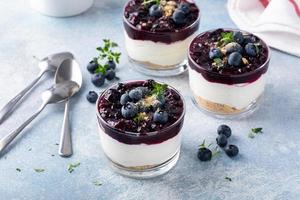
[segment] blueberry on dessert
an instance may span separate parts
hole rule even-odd
[[[178,153],[180,146],[181,136],[180,131],[182,127],[185,112],[183,99],[179,93],[173,88],[165,84],[157,82],[153,80],[148,80],[144,81],[131,81],[114,85],[105,90],[99,98],[97,108],[99,126],[102,146],[105,153],[111,161],[118,165],[122,166],[127,170],[132,169],[140,171],[154,168],[172,160],[178,159]]]
[[[127,52],[131,60],[140,70],[147,69],[142,71],[146,73],[152,70],[152,74],[162,75],[161,70],[169,70],[171,74],[182,72],[180,64],[186,59],[186,51],[199,26],[200,17],[199,10],[193,0],[130,0],[125,6],[123,19],[125,32],[125,42]]]
[[[195,38],[191,43],[189,49],[189,63],[190,85],[194,98],[194,103],[203,109],[210,112],[215,115],[229,116],[244,113],[250,113],[256,106],[264,91],[265,85],[265,75],[268,69],[270,57],[269,52],[269,48],[264,41],[252,34],[244,31],[227,29],[217,29],[202,33]]]

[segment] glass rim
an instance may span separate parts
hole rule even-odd
[[[240,29],[228,28],[217,28],[215,29],[211,29],[203,32],[197,35],[191,42],[188,48],[188,61],[193,63],[196,67],[210,74],[215,75],[221,77],[227,77],[238,78],[248,76],[256,73],[262,69],[269,63],[270,59],[270,48],[268,44],[263,40],[255,34]],[[246,73],[240,74],[234,74],[232,75],[228,74],[226,75],[217,73],[217,72],[210,71],[206,68],[202,67],[203,66],[199,64],[194,61],[191,57],[190,50],[191,46],[197,38],[198,38],[209,32],[212,32],[218,30],[218,29],[222,29],[225,31],[240,31],[247,34],[252,35],[256,37],[264,44],[267,49],[267,53],[268,53],[266,61],[257,68],[254,70]]]
[[[179,118],[172,124],[160,130],[156,131],[147,132],[147,134],[143,135],[139,135],[141,134],[137,132],[123,131],[114,127],[113,127],[109,124],[102,118],[98,109],[99,102],[101,98],[108,90],[113,88],[117,86],[120,83],[126,84],[128,83],[142,81],[147,81],[145,80],[126,80],[128,81],[124,81],[116,83],[113,84],[104,90],[98,98],[96,102],[96,112],[98,119],[99,119],[110,129],[115,131],[119,134],[128,135],[126,136],[135,137],[148,137],[156,135],[160,133],[160,132],[164,132],[167,130],[171,129],[183,120],[184,117],[186,112],[186,106],[184,98],[178,91],[178,90],[168,84],[167,83],[168,88],[169,88],[176,92],[180,97],[183,103],[183,110]],[[166,84],[166,83],[158,81],[154,81],[161,84]]]
[[[194,3],[198,9],[199,12],[198,13],[197,19],[191,24],[188,26],[175,32],[176,31],[159,32],[153,32],[146,30],[142,30],[138,29],[133,25],[129,22],[125,16],[125,10],[130,1],[132,1],[133,0],[128,0],[123,7],[123,14],[122,12],[123,17],[123,21],[131,28],[137,31],[146,33],[150,34],[161,35],[169,34],[178,33],[185,31],[190,28],[196,25],[200,20],[201,16],[200,9],[196,3],[194,1]]]

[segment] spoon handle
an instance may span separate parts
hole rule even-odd
[[[30,85],[29,85],[25,88],[12,99],[0,110],[0,124],[2,124],[7,118],[15,109],[16,106],[25,95],[34,87],[41,78],[46,71],[41,71],[36,79],[31,82]]]
[[[45,107],[47,104],[44,103],[36,112],[21,125],[14,131],[10,133],[0,140],[0,154],[2,154],[5,148],[13,141],[15,137],[19,135],[24,128],[38,116]]]
[[[65,157],[71,156],[73,152],[72,153],[72,148],[71,131],[69,119],[69,100],[67,100],[65,104],[65,110],[63,122],[63,126],[62,126],[60,142],[59,148],[59,152],[58,152],[60,156]]]

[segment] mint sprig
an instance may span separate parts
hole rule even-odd
[[[162,96],[167,89],[168,86],[166,84],[162,84],[154,82],[152,86],[153,88],[151,92],[152,95],[156,95],[157,97]]]
[[[217,46],[219,46],[219,47],[227,44],[234,41],[233,34],[233,32],[222,32],[221,34],[221,38],[218,43]]]
[[[103,39],[104,45],[103,47],[99,47],[95,48],[99,51],[99,55],[97,59],[97,62],[100,63],[99,61],[100,61],[106,58],[110,61],[115,61],[113,62],[119,63],[119,61],[121,54],[120,52],[116,52],[112,50],[116,47],[118,47],[118,44],[108,39]]]

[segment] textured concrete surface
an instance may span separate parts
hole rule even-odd
[[[86,102],[85,95],[89,90],[98,90],[89,82],[90,76],[85,69],[86,63],[96,54],[95,47],[100,43],[102,38],[110,38],[120,44],[123,55],[118,73],[122,80],[148,78],[132,70],[128,65],[123,43],[121,13],[124,0],[98,0],[95,6],[86,13],[77,17],[60,19],[42,16],[30,9],[27,0],[1,0],[0,5],[0,108],[38,74],[37,62],[31,56],[42,57],[51,53],[63,50],[68,50],[74,53],[81,64],[85,81],[81,93],[72,99],[72,118],[74,155],[70,158],[60,158],[57,153],[63,110],[62,105],[50,105],[23,133],[10,148],[8,153],[0,159],[0,199],[24,199],[28,200],[39,199],[121,199],[143,199],[147,200],[158,199],[187,199],[232,200],[271,199],[282,200],[299,199],[300,193],[300,136],[299,132],[300,112],[300,59],[273,50],[265,98],[260,110],[247,119],[236,121],[225,121],[232,127],[234,135],[232,141],[240,147],[240,157],[231,160],[223,153],[208,163],[200,163],[196,157],[197,145],[204,139],[211,143],[215,140],[217,126],[223,122],[207,116],[195,109],[191,102],[187,73],[178,77],[160,79],[176,87],[184,94],[187,104],[186,121],[183,130],[184,134],[181,157],[175,168],[164,176],[149,180],[135,180],[123,177],[112,172],[107,164],[99,143],[94,106]],[[47,76],[34,90],[19,107],[9,120],[0,126],[0,136],[2,137],[17,126],[37,108],[41,102],[38,94],[52,84],[52,76]],[[226,12],[225,0],[198,0],[202,12],[201,31],[218,27],[235,27]],[[250,140],[247,135],[251,127],[264,127],[264,134]],[[67,172],[67,164],[81,162],[80,166],[71,174]],[[42,173],[34,172],[34,168],[42,168],[46,171]],[[98,187],[92,183],[97,180],[103,185]],[[232,182],[225,180],[225,176],[232,177]],[[21,173],[15,169],[20,167]]]

